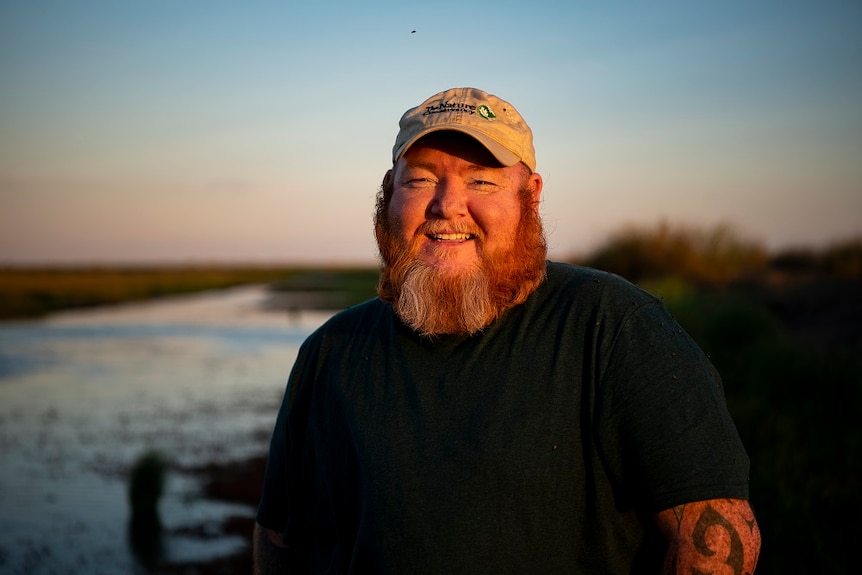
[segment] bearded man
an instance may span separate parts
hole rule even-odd
[[[475,88],[455,88],[435,95],[402,116],[393,152],[393,168],[386,173],[376,202],[375,231],[383,267],[376,298],[335,315],[304,342],[292,371],[273,435],[255,533],[255,567],[257,573],[753,573],[761,538],[748,499],[748,459],[726,407],[719,377],[705,356],[656,299],[616,276],[546,260],[546,245],[538,210],[543,182],[537,171],[531,129],[511,104]]]

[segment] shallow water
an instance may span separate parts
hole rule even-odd
[[[183,467],[242,458],[264,452],[289,371],[301,341],[330,314],[317,312],[282,313],[264,310],[266,291],[259,286],[58,315],[42,321],[0,324],[0,573],[133,573],[138,567],[128,541],[127,472],[138,456],[153,448]],[[171,471],[159,509],[165,529],[173,532],[211,522],[215,526],[227,515],[253,515],[253,508],[207,501],[198,495],[196,481]],[[164,553],[170,561],[189,561],[229,554],[246,544],[240,537],[216,536],[207,538],[171,537]]]

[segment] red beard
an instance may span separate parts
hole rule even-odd
[[[392,191],[384,186],[378,195],[375,223],[375,233],[383,266],[378,288],[380,298],[391,303],[395,312],[402,321],[423,336],[433,336],[446,334],[471,335],[484,329],[510,308],[524,302],[542,281],[545,274],[546,243],[540,219],[531,202],[530,194],[525,191],[521,193],[521,217],[517,233],[508,250],[491,254],[482,249],[482,236],[473,241],[479,242],[480,263],[468,271],[448,272],[428,265],[418,257],[418,240],[404,242],[387,215]]]

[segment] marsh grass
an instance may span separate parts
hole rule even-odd
[[[165,296],[221,289],[250,284],[268,284],[280,290],[306,289],[332,292],[340,290],[345,293],[344,301],[353,302],[373,296],[377,273],[376,268],[272,268],[240,266],[236,267],[144,268],[0,268],[0,319],[32,318],[40,317],[55,311],[145,300]]]

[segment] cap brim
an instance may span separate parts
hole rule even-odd
[[[405,154],[410,147],[423,137],[433,132],[446,131],[454,131],[463,133],[470,136],[476,140],[491,153],[500,164],[507,167],[513,166],[521,162],[521,158],[498,142],[486,134],[469,126],[449,125],[443,126],[433,126],[419,133],[409,140],[399,149],[395,158],[396,162]]]

